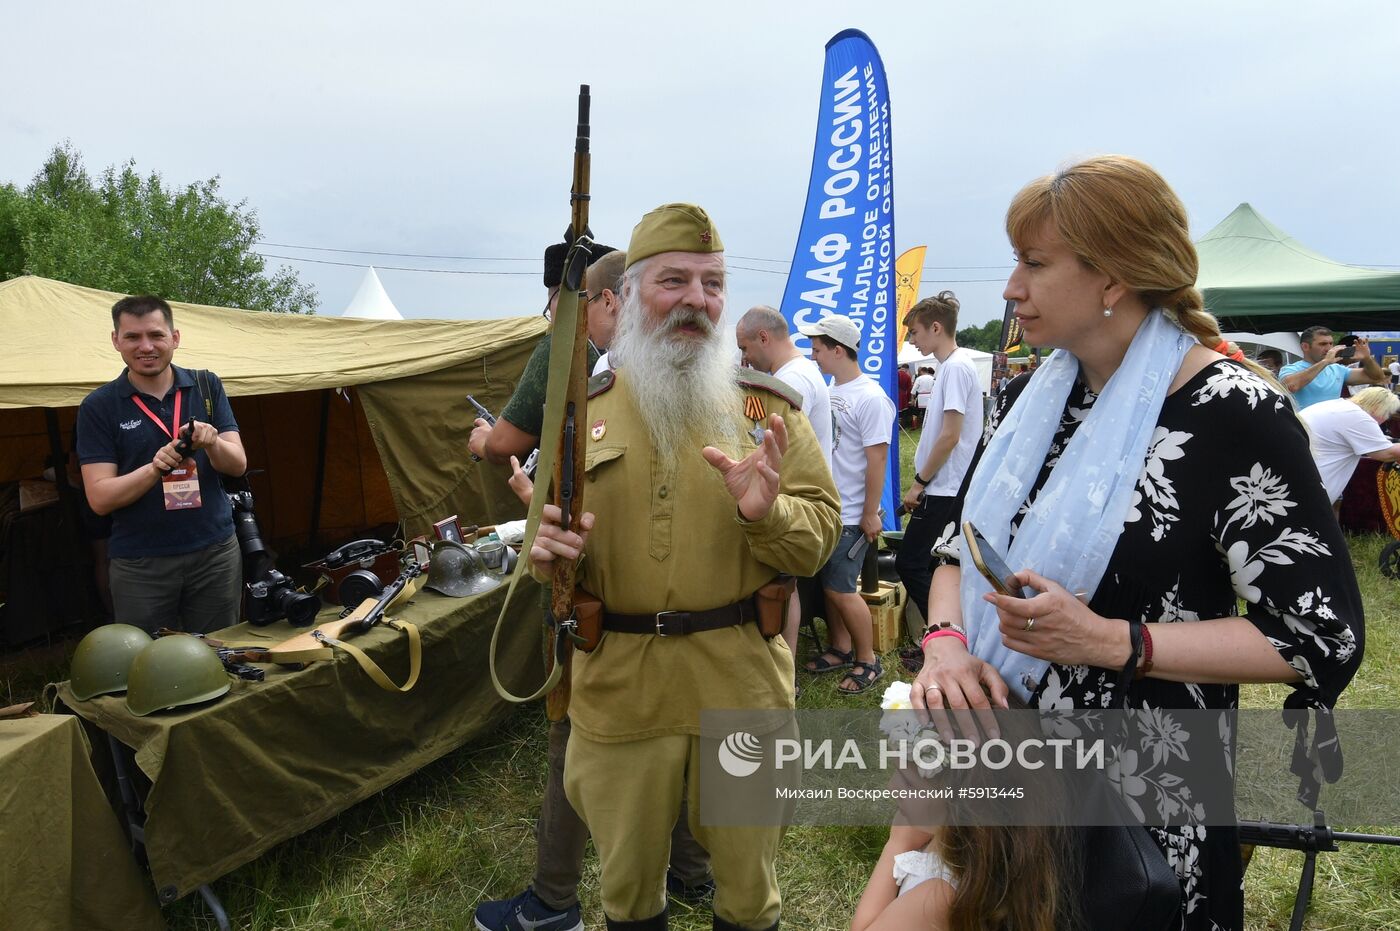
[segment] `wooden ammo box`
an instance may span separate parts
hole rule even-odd
[[[878,655],[898,647],[904,636],[904,619],[906,596],[903,584],[880,580],[878,592],[872,593],[860,592],[871,610],[874,650]]]

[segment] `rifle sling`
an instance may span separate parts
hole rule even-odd
[[[418,628],[411,623],[389,620],[383,623],[407,633],[409,640],[409,658],[410,668],[407,681],[401,686],[396,685],[364,651],[348,642],[323,634],[318,639],[344,651],[349,654],[376,685],[387,691],[407,692],[415,686],[421,670],[421,642]]]
[[[336,648],[348,653],[375,684],[388,691],[407,692],[415,686],[421,672],[421,636],[415,624],[396,620],[385,620],[384,624],[407,633],[409,641],[409,674],[404,686],[395,685],[381,667],[360,648],[349,642],[319,630],[311,631],[309,636],[324,646],[283,649],[265,644],[224,644],[223,649],[243,650],[265,654],[267,658],[249,661],[288,665],[334,660]]]
[[[519,580],[526,572],[525,566],[538,528],[543,507],[548,499],[548,485],[554,473],[559,444],[555,440],[562,435],[568,383],[571,372],[574,340],[580,308],[577,292],[564,288],[559,294],[550,335],[550,358],[545,407],[536,473],[539,478],[529,509],[520,565],[512,575],[492,635],[488,653],[491,682],[502,699],[515,703],[530,702],[549,695],[562,676],[561,643],[567,632],[556,624],[554,650],[556,661],[546,681],[533,693],[523,696],[514,695],[499,678],[496,662],[498,640]]]

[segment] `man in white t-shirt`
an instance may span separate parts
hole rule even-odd
[[[746,364],[782,380],[799,392],[802,398],[802,411],[810,421],[825,459],[830,467],[832,456],[832,419],[828,385],[817,365],[804,355],[793,343],[786,320],[777,309],[759,304],[746,312],[736,324],[736,341]],[[801,620],[801,593],[795,589],[790,598],[783,636],[795,658],[797,654],[797,643]],[[799,580],[799,586],[812,586],[811,580]]]
[[[1349,397],[1316,402],[1300,411],[1299,415],[1308,428],[1312,455],[1329,498],[1336,506],[1360,459],[1364,457],[1384,462],[1400,461],[1400,444],[1393,443],[1379,427],[1400,409],[1400,399],[1387,388],[1375,386],[1363,389]]]
[[[910,515],[895,565],[908,595],[928,624],[928,599],[933,576],[931,550],[936,539],[960,520],[958,494],[983,431],[983,397],[971,351],[957,347],[956,336],[959,302],[951,290],[915,303],[903,320],[911,340],[921,353],[934,355],[939,361],[938,372],[927,406],[914,461],[915,473],[902,501]]]
[[[844,315],[827,315],[814,324],[797,328],[812,339],[812,358],[823,374],[834,377],[835,383],[829,390],[834,422],[832,472],[841,502],[842,532],[835,551],[820,573],[826,601],[830,646],[826,652],[803,667],[815,674],[850,668],[837,689],[846,695],[867,691],[883,674],[883,667],[874,652],[871,611],[857,590],[857,581],[866,550],[881,532],[880,504],[891,437],[896,415],[894,404],[878,384],[861,372],[858,362],[860,330]]]
[[[802,396],[802,410],[810,421],[828,465],[831,461],[832,445],[832,417],[827,383],[817,365],[805,356],[793,343],[786,320],[777,309],[759,304],[746,312],[736,325],[736,341],[746,363],[757,370],[774,376],[796,389]]]
[[[911,389],[914,396],[914,402],[916,409],[916,427],[921,424],[925,416],[929,398],[936,380],[934,370],[930,367],[920,367]]]

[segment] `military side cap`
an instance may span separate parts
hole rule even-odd
[[[668,252],[713,253],[723,252],[723,245],[713,223],[704,209],[693,204],[673,203],[661,206],[645,215],[634,228],[627,252],[627,267],[645,258]]]
[[[565,241],[548,246],[544,254],[544,266],[543,282],[546,288],[553,288],[561,285],[564,266],[570,244]],[[616,251],[615,247],[594,243],[591,248],[587,264],[591,266],[608,253]]]

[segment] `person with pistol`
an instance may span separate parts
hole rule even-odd
[[[815,435],[793,390],[769,376],[735,370],[720,325],[726,298],[725,256],[718,232],[704,209],[688,204],[667,204],[647,214],[635,228],[628,248],[619,325],[610,349],[616,370],[593,378],[587,414],[587,509],[578,534],[560,527],[560,509],[548,505],[529,556],[532,574],[548,579],[556,560],[579,560],[579,587],[601,601],[601,639],[574,657],[570,737],[564,776],[567,795],[593,835],[601,866],[601,898],[608,928],[645,931],[666,928],[665,870],[671,832],[685,791],[693,833],[711,854],[715,929],[775,928],[781,908],[774,859],[782,828],[707,827],[698,812],[699,716],[703,709],[792,709],[794,664],[780,633],[788,589],[779,575],[813,575],[833,550],[840,530],[838,498]]]

